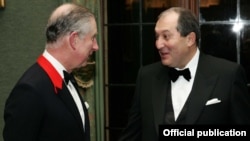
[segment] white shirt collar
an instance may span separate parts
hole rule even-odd
[[[43,55],[52,65],[60,75],[63,79],[64,78],[63,71],[64,70],[66,70],[63,65],[50,54],[49,55],[49,51],[48,53],[46,49],[43,53]]]
[[[197,50],[195,54],[188,64],[187,63],[186,68],[189,68],[191,73],[191,78],[195,78],[193,77],[195,76],[198,64],[199,57],[200,53],[199,49],[197,47]]]
[[[197,50],[194,56],[193,57],[185,67],[185,68],[182,69],[189,68],[191,75],[191,79],[193,79],[195,75],[198,64],[198,63],[200,52],[198,48],[197,46]],[[177,68],[175,68],[178,70],[181,70]]]

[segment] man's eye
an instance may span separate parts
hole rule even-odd
[[[167,40],[168,38],[169,40],[169,35],[163,35],[163,38]]]

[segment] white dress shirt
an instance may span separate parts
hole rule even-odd
[[[193,85],[194,79],[195,76],[198,63],[199,56],[200,52],[198,48],[194,56],[186,66],[186,67],[182,69],[190,68],[189,69],[191,74],[191,78],[188,82],[183,76],[179,76],[179,78],[174,82],[171,81],[171,92],[173,108],[174,112],[175,120],[177,119],[188,97],[191,91]],[[181,70],[177,68],[175,68],[178,70]]]

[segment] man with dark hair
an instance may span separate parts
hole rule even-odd
[[[157,141],[159,137],[159,125],[221,125],[225,124],[230,125],[237,125],[250,124],[250,96],[248,92],[245,70],[237,63],[207,55],[201,52],[198,47],[200,35],[199,24],[196,18],[190,10],[179,7],[173,7],[164,11],[160,14],[155,27],[156,40],[155,44],[161,58],[161,62],[154,63],[143,67],[139,70],[133,104],[131,109],[127,126],[121,136],[120,141]]]

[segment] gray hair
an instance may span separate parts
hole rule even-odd
[[[90,19],[95,17],[94,16],[93,13],[91,13],[89,9],[85,8],[75,4],[70,4],[72,5],[70,9],[69,7],[69,11],[63,12],[58,16],[54,17],[52,15],[48,22],[46,29],[46,33],[47,43],[51,43],[56,42],[59,38],[64,36],[68,34],[69,33],[74,32],[74,31],[79,33],[81,37],[83,37],[88,33],[90,32],[91,28]]]

